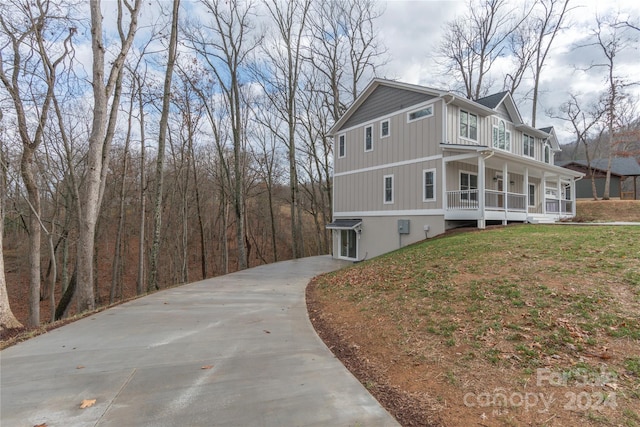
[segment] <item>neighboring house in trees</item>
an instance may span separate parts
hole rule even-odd
[[[611,168],[609,194],[611,198],[631,199],[635,200],[639,199],[637,179],[640,175],[640,166],[634,158],[629,157],[627,158],[612,158]],[[584,179],[577,182],[576,187],[576,197],[593,199],[593,195],[591,179],[591,174],[586,160],[568,160],[556,162],[557,165],[573,170],[584,173],[585,175]],[[608,159],[595,159],[590,162],[596,186],[598,197],[603,197],[606,178],[606,173],[608,166]],[[628,177],[632,180],[627,181]]]
[[[333,255],[338,258],[358,260],[379,255],[417,241],[443,233],[447,229],[467,225],[483,228],[488,224],[505,224],[509,222],[550,222],[575,215],[575,181],[584,174],[554,165],[554,153],[560,150],[553,128],[534,129],[524,123],[510,94],[506,91],[473,102],[448,92],[420,86],[375,78],[329,131],[334,140],[333,222],[326,227],[333,230]]]

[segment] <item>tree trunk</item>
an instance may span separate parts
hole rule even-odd
[[[24,149],[21,162],[21,172],[25,186],[27,191],[28,201],[30,205],[29,228],[29,318],[28,323],[30,327],[38,327],[40,323],[40,286],[41,262],[40,257],[41,231],[39,219],[40,211],[40,198],[34,174],[34,149],[29,145],[24,145]]]
[[[150,260],[150,265],[149,278],[147,288],[148,292],[159,289],[158,278],[158,263],[162,218],[161,214],[162,206],[164,171],[164,159],[170,102],[172,76],[175,63],[177,49],[178,23],[178,17],[180,0],[173,0],[172,19],[169,47],[169,54],[164,83],[162,112],[161,113],[158,146],[158,152],[156,162],[156,187],[154,209],[153,216],[154,220],[153,239]]]
[[[122,270],[122,236],[124,228],[125,218],[126,177],[128,168],[129,149],[130,139],[132,111],[130,110],[128,125],[128,133],[125,142],[123,165],[121,178],[120,199],[118,226],[116,234],[116,240],[114,248],[114,255],[112,267],[112,280],[110,292],[110,304],[113,304],[115,301],[118,284],[122,282],[121,272]],[[122,299],[122,294],[118,296]]]
[[[137,295],[142,295],[144,291],[145,243],[145,229],[146,207],[146,173],[145,142],[145,130],[144,113],[142,93],[142,86],[136,78],[138,93],[140,136],[141,140],[140,145],[140,194],[139,198],[140,202],[139,233],[138,252],[138,269],[136,287]]]
[[[78,312],[93,310],[95,305],[93,262],[97,221],[101,203],[101,195],[104,185],[108,161],[110,142],[117,117],[118,103],[123,65],[137,29],[137,17],[142,4],[142,0],[135,0],[133,8],[128,8],[130,13],[127,34],[121,33],[121,47],[113,61],[107,83],[105,85],[105,47],[102,35],[102,23],[101,0],[90,0],[92,59],[93,113],[87,158],[87,172],[85,178],[85,191],[81,202],[77,248],[77,276],[76,299]],[[108,110],[109,98],[113,94],[114,98],[111,115]],[[122,16],[118,15],[119,29],[122,24]],[[120,11],[123,4],[118,3]]]
[[[7,291],[4,262],[3,246],[5,210],[6,194],[6,165],[4,153],[4,143],[0,140],[0,230],[0,335],[9,330],[24,327],[15,317],[10,307]],[[2,119],[2,113],[0,110],[0,122]]]

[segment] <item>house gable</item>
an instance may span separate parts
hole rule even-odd
[[[435,98],[435,96],[410,90],[381,85],[374,89],[374,90],[341,127],[340,129],[349,128],[390,114],[394,112],[429,100]]]
[[[497,116],[512,123],[517,126],[523,124],[523,121],[515,103],[511,95],[508,91],[498,93],[476,100],[476,102],[495,111]]]
[[[382,79],[374,79],[345,112],[329,131],[330,135],[334,136],[341,131],[391,114],[396,111],[442,96],[445,92],[421,86]]]

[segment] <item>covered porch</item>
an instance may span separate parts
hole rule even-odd
[[[583,174],[552,165],[542,163],[506,152],[485,147],[469,146],[446,147],[443,161],[445,170],[443,188],[445,220],[460,221],[477,221],[479,228],[485,228],[487,221],[499,221],[505,224],[510,221],[525,222],[551,222],[575,216],[575,183]]]

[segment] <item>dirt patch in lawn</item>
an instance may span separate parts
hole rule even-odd
[[[500,426],[527,425],[565,426],[640,425],[640,228],[601,228],[518,226],[434,239],[318,278],[306,290],[311,322],[331,349],[403,426]]]

